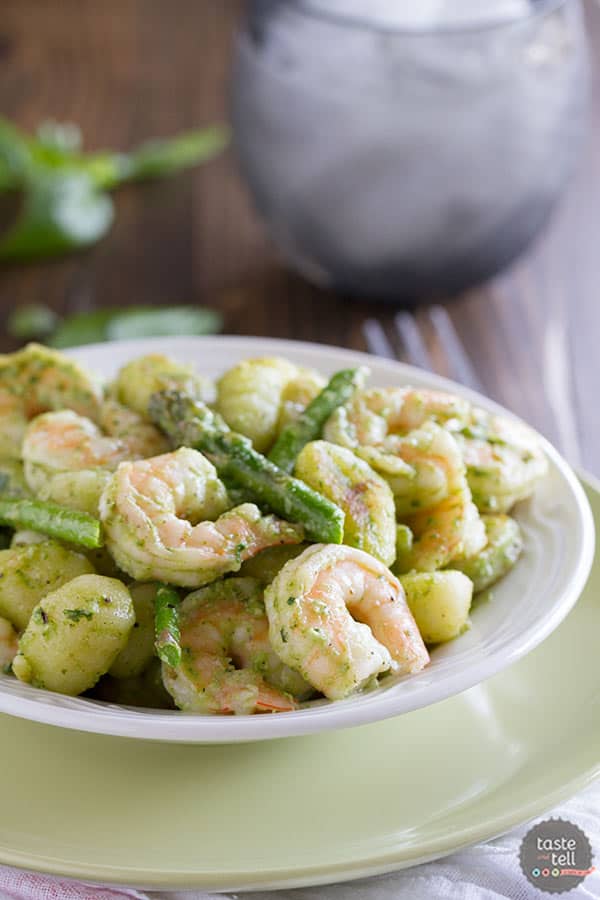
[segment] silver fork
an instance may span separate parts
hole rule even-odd
[[[393,322],[393,338],[389,337],[380,321],[370,317],[363,323],[363,332],[370,353],[389,359],[401,359],[427,371],[435,371],[435,366],[424,340],[415,317],[408,311],[401,311],[395,315]],[[432,305],[425,310],[425,314],[447,358],[450,377],[467,387],[482,392],[483,387],[463,344],[446,309],[438,305]],[[395,349],[393,339],[399,344],[399,353]]]
[[[581,449],[573,399],[574,391],[571,375],[572,363],[564,329],[556,329],[551,322],[547,325],[545,343],[552,352],[547,352],[542,365],[542,376],[544,388],[555,423],[557,442],[561,450],[572,465],[578,468],[581,460]],[[363,333],[370,353],[388,359],[400,359],[428,371],[436,371],[436,367],[426,345],[416,319],[409,311],[401,311],[394,316],[391,338],[379,320],[369,317],[363,324]],[[449,377],[462,384],[481,393],[485,392],[480,379],[446,309],[439,305],[432,305],[425,310],[424,314],[444,353],[448,364]]]

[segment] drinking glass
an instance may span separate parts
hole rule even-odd
[[[382,2],[362,2],[363,15],[346,10],[362,6],[317,0],[250,0],[236,47],[232,83],[232,114],[235,144],[241,169],[270,233],[290,264],[311,280],[352,293],[410,302],[459,291],[494,274],[524,249],[546,221],[572,170],[586,122],[587,60],[579,0],[521,0],[521,14],[494,18],[492,0],[486,20],[403,25],[376,13]]]

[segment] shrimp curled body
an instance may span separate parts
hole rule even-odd
[[[347,405],[338,408],[329,419],[324,430],[325,439],[351,449],[389,482],[394,495],[397,514],[402,517],[418,508],[430,507],[444,499],[448,492],[447,477],[435,460],[405,452],[412,431],[438,423],[445,427],[456,426],[467,419],[469,408],[467,401],[449,394],[421,389],[397,387],[393,388],[375,388],[358,391]]]
[[[182,658],[176,669],[163,663],[163,682],[180,709],[207,714],[246,714],[289,711],[296,708],[295,696],[304,700],[313,689],[295,672],[283,664],[272,648],[269,639],[269,625],[265,612],[260,583],[253,578],[233,577],[207,586],[188,595],[180,606],[180,622]]]
[[[418,672],[429,662],[428,654],[408,606],[400,583],[382,563],[363,551],[345,546],[316,544],[286,564],[265,592],[265,605],[270,625],[270,637],[273,647],[282,660],[330,699],[340,699],[362,688],[380,673],[390,670],[398,674]]]
[[[485,530],[472,499],[460,450],[453,435],[431,421],[398,441],[399,450],[404,460],[413,465],[416,471],[435,471],[444,483],[444,496],[438,501],[402,518],[415,534],[416,540],[411,553],[409,568],[425,571],[432,571],[447,565],[458,555],[473,556],[482,549],[486,541]]]
[[[538,481],[548,472],[548,461],[536,435],[530,428],[516,420],[489,414],[477,408],[473,412],[473,424],[457,435],[467,468],[467,475],[474,500],[481,512],[505,513],[510,511],[514,504],[531,496]]]
[[[129,448],[119,439],[104,436],[94,422],[70,410],[42,414],[31,421],[26,429],[22,447],[25,477],[29,488],[42,500],[49,500],[96,515],[100,496],[110,474],[121,462],[131,458]]]
[[[98,420],[101,398],[101,388],[76,362],[55,351],[36,344],[30,344],[15,353],[0,357],[0,457],[19,458],[22,441],[28,421],[41,413],[53,410],[71,409],[83,416],[88,416],[94,421]]]
[[[269,546],[299,542],[302,538],[302,528],[270,516],[263,516],[254,504],[245,503],[227,511],[229,503],[226,491],[211,463],[198,451],[188,448],[144,460],[121,463],[106,485],[100,500],[100,516],[104,526],[107,547],[120,568],[139,581],[159,580],[182,586],[197,587],[210,583],[226,573],[238,571],[242,562]]]

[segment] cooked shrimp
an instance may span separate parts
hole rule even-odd
[[[28,426],[23,448],[25,459],[53,470],[62,471],[101,468],[115,469],[120,462],[130,458],[129,451],[126,445],[118,439],[104,436],[96,424],[89,419],[66,409],[65,411],[46,413],[35,418]]]
[[[340,699],[364,687],[378,675],[389,670],[400,674],[417,672],[427,664],[429,657],[408,606],[400,583],[384,565],[363,551],[345,546],[316,544],[286,564],[265,592],[265,604],[270,625],[269,633],[272,645],[281,659],[330,699]]]
[[[325,427],[325,438],[352,449],[388,480],[396,498],[397,513],[401,516],[411,512],[411,504],[426,508],[443,499],[445,488],[439,467],[422,464],[416,473],[408,468],[402,449],[408,433],[429,423],[437,423],[452,433],[460,445],[467,468],[467,476],[477,507],[484,512],[507,512],[515,502],[531,495],[536,482],[547,471],[547,461],[534,434],[523,425],[472,407],[468,401],[448,393],[408,388],[389,388],[359,391],[348,405],[335,411]]]
[[[546,474],[549,464],[534,432],[523,424],[500,416],[493,416],[477,408],[474,412],[472,424],[462,429],[457,435],[467,468],[467,475],[475,503],[482,512],[508,512],[516,502],[527,498],[533,493],[536,482]]]
[[[74,361],[57,352],[35,344],[31,344],[16,353],[2,357],[0,363],[0,456],[14,458],[20,457],[22,439],[28,421],[39,414],[51,410],[70,409],[97,421],[101,398],[101,387]]]
[[[390,387],[365,389],[357,392],[349,403],[335,411],[328,421],[324,434],[328,440],[350,447],[372,446],[393,452],[395,435],[402,434],[420,427],[426,422],[433,421],[440,423],[466,421],[470,410],[469,401],[449,393],[409,387]]]
[[[18,635],[12,624],[6,618],[0,617],[0,671],[5,670],[12,662],[18,651]]]
[[[111,472],[123,461],[132,457],[129,447],[119,439],[103,436],[98,428],[92,421],[69,410],[42,414],[29,423],[25,432],[22,450],[25,468],[25,476],[29,487],[40,499],[49,500],[97,515],[99,498]]]
[[[114,438],[118,438],[128,450],[131,458],[146,458],[166,452],[170,449],[168,441],[158,429],[133,410],[111,398],[107,398],[103,403],[100,410],[99,424],[105,433]]]
[[[518,523],[507,515],[483,515],[482,519],[486,533],[486,545],[478,554],[453,560],[452,567],[465,573],[473,583],[475,593],[487,589],[507,574],[517,561],[523,549],[523,541]]]
[[[403,452],[406,447],[410,447],[410,433],[428,423],[442,422],[447,425],[460,423],[467,420],[470,407],[467,401],[453,395],[441,392],[407,388],[378,388],[357,392],[349,404],[336,410],[325,426],[324,435],[328,440],[351,449],[389,482],[395,497],[397,513],[401,516],[420,508],[430,507],[444,498],[448,491],[445,469],[434,460],[421,457],[415,467],[408,458],[413,454]]]
[[[460,450],[452,435],[434,423],[428,423],[410,434],[398,447],[403,459],[413,466],[416,472],[436,471],[443,475],[445,486],[444,495],[441,500],[405,517],[406,523],[411,530],[415,539],[411,550],[403,560],[412,568],[422,571],[432,571],[447,565],[454,558],[461,555],[471,556],[479,552],[486,543],[485,530],[472,499]]]
[[[269,624],[265,613],[260,583],[254,579],[237,577],[216,582],[187,596],[180,607],[180,623],[182,659],[177,669],[163,664],[163,682],[180,709],[208,714],[242,714],[289,711],[297,707],[294,697],[305,698],[312,692],[312,687],[278,658],[269,641]]]
[[[397,514],[410,529],[414,538],[411,549],[402,553],[397,565],[399,573],[413,568],[429,571],[446,566],[456,555],[475,555],[485,545],[485,531],[471,496],[461,452],[453,434],[431,421],[405,435],[393,435],[388,438],[388,448],[393,437],[393,456],[386,451],[393,464],[398,463],[407,470],[402,475],[397,468],[393,477],[383,457],[369,459],[371,466],[382,473],[392,488]],[[379,448],[357,448],[356,453],[363,456],[364,449],[379,453]]]
[[[271,545],[300,542],[303,529],[271,516],[264,516],[254,504],[246,503],[226,511],[229,505],[227,493],[212,464],[198,451],[185,447],[176,451],[146,460],[121,463],[108,482],[100,501],[100,515],[104,525],[107,546],[120,568],[139,581],[159,580],[182,586],[197,587],[210,583],[226,573],[238,571],[243,561]],[[208,521],[218,516],[217,521]]]
[[[68,410],[40,415],[30,422],[25,432],[22,450],[28,487],[42,499],[53,501],[97,515],[99,498],[111,472],[123,461],[156,455],[167,448],[166,440],[154,426],[145,422],[138,414],[114,401],[106,401],[100,409],[100,422],[112,436],[103,435],[97,425],[89,419]]]

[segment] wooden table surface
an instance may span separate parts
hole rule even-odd
[[[117,194],[117,221],[108,237],[89,252],[56,262],[4,269],[0,274],[0,317],[19,304],[42,301],[62,312],[133,303],[202,303],[223,310],[228,333],[290,337],[365,349],[362,325],[367,315],[390,321],[391,309],[322,292],[286,270],[277,257],[253,211],[230,152],[216,162],[168,182],[128,188]],[[242,3],[154,0],[55,0],[3,0],[0,21],[0,112],[31,130],[45,117],[79,122],[89,147],[126,148],[147,137],[161,135],[227,118],[227,82],[232,40]],[[600,475],[600,418],[597,411],[600,363],[600,10],[590,1],[587,13],[595,72],[595,92],[590,136],[575,179],[552,223],[531,251],[499,279],[454,299],[448,309],[488,393],[531,422],[565,449],[572,459]],[[0,349],[11,349],[15,345],[2,335]],[[441,370],[445,365],[443,354],[433,345]],[[576,435],[564,413],[572,410]]]

